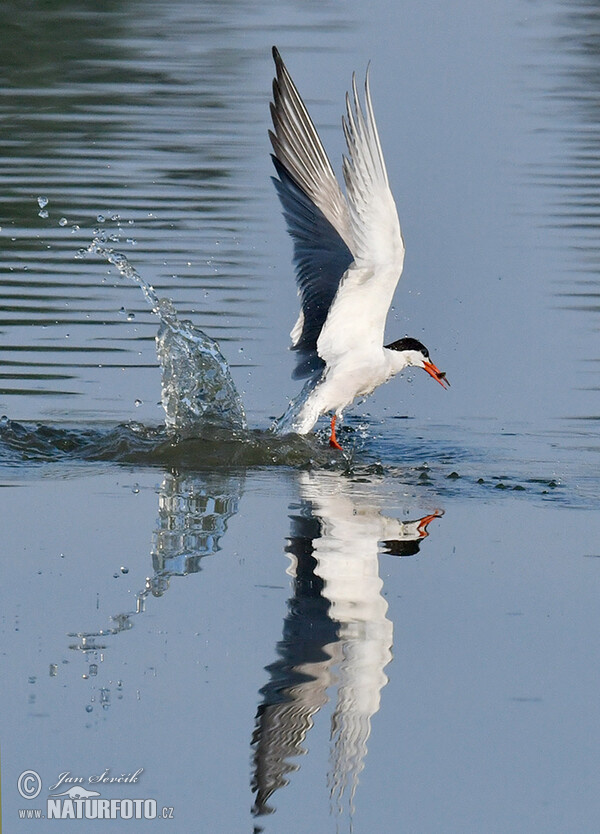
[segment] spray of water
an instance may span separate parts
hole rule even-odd
[[[139,285],[152,311],[161,321],[156,339],[157,355],[161,370],[161,396],[167,430],[185,435],[202,432],[211,427],[245,431],[247,427],[245,412],[226,360],[221,352],[217,342],[187,320],[179,320],[172,302],[168,299],[158,297],[153,287],[144,280],[122,252],[118,252],[110,245],[115,239],[102,230],[96,229],[93,240],[84,252],[102,257],[117,269],[121,276],[133,281]]]

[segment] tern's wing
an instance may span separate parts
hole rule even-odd
[[[273,161],[279,178],[273,178],[282,206],[288,229],[294,241],[294,258],[298,286],[302,304],[300,317],[292,333],[293,349],[298,351],[298,364],[293,374],[294,378],[305,378],[324,365],[316,353],[316,344],[342,277],[353,260],[352,254],[337,232],[319,209],[292,178],[279,160],[273,155]]]
[[[352,249],[357,267],[372,270],[374,279],[393,281],[394,289],[403,270],[404,246],[396,206],[390,189],[372,106],[369,85],[368,70],[365,82],[365,105],[364,112],[358,95],[355,76],[352,80],[352,100],[346,95],[346,116],[342,121],[348,149],[348,156],[343,158],[343,171],[349,203],[353,245]]]
[[[352,85],[352,96],[346,96],[346,116],[342,121],[349,154],[343,158],[343,170],[348,200],[351,228],[353,261],[344,277],[320,335],[317,348],[319,355],[329,366],[363,351],[367,354],[382,347],[386,319],[403,266],[404,248],[396,207],[390,189],[372,108],[367,71],[365,83],[365,107],[361,105],[354,75]]]
[[[313,123],[277,50],[272,48],[277,72],[273,85],[273,102],[270,107],[275,132],[269,132],[274,152],[273,157],[278,177],[274,180],[289,230],[294,242],[294,259],[301,304],[300,316],[292,332],[293,347],[300,355],[294,377],[310,376],[324,362],[317,356],[316,343],[343,275],[354,259],[351,222],[348,207]]]

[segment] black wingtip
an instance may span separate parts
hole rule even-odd
[[[276,65],[280,64],[282,61],[281,56],[278,49],[274,44],[272,47],[272,55]]]

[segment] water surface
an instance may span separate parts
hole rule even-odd
[[[428,4],[339,4],[149,3],[141,1],[95,8],[1,9],[0,162],[3,178],[0,279],[0,477],[4,539],[2,598],[2,817],[7,831],[34,829],[18,810],[42,808],[60,774],[142,773],[135,789],[103,784],[102,798],[151,797],[176,816],[151,825],[194,831],[594,832],[600,809],[593,777],[598,757],[596,614],[598,591],[598,377],[596,11],[591,3]],[[297,311],[289,244],[272,185],[267,130],[273,42],[279,46],[337,167],[342,147],[340,117],[352,70],[362,74],[369,59],[375,111],[407,245],[406,268],[388,324],[390,341],[408,334],[422,340],[453,383],[447,393],[421,375],[392,382],[348,416],[341,434],[345,454],[328,449],[323,428],[312,438],[276,438],[267,429],[297,390],[286,345]],[[161,405],[161,375],[154,345],[159,322],[138,287],[97,252],[78,256],[98,236],[125,255],[144,281],[219,345],[243,401],[248,428],[173,433]],[[34,801],[19,796],[16,780],[25,769],[39,772],[44,787]],[[130,820],[132,831],[151,824]]]

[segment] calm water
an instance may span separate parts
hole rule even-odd
[[[591,832],[597,831],[600,806],[595,775],[600,755],[598,708],[599,491],[599,194],[597,89],[600,11],[592,2],[414,3],[274,4],[155,2],[132,3],[2,8],[0,283],[0,484],[2,488],[1,695],[0,746],[4,831],[42,831],[55,823],[19,819],[19,809],[46,811],[47,797],[79,784],[106,799],[155,799],[167,831],[232,832]],[[349,416],[342,432],[346,455],[332,454],[321,437],[277,440],[264,432],[296,391],[287,336],[297,314],[289,244],[272,185],[267,130],[272,43],[278,44],[336,164],[342,151],[340,117],[352,70],[361,74],[370,58],[374,107],[408,250],[405,271],[388,324],[390,340],[409,334],[423,340],[453,384],[447,393],[421,375],[391,383]],[[80,256],[99,229],[176,310],[219,341],[245,405],[250,431],[174,441],[162,428],[161,383],[154,342],[158,324],[139,289],[97,255]],[[41,776],[42,791],[32,800],[18,794],[18,776],[29,769]],[[122,829],[124,822],[77,820],[72,830]],[[135,774],[136,783],[90,783],[89,776]],[[158,824],[129,819],[132,831]]]

